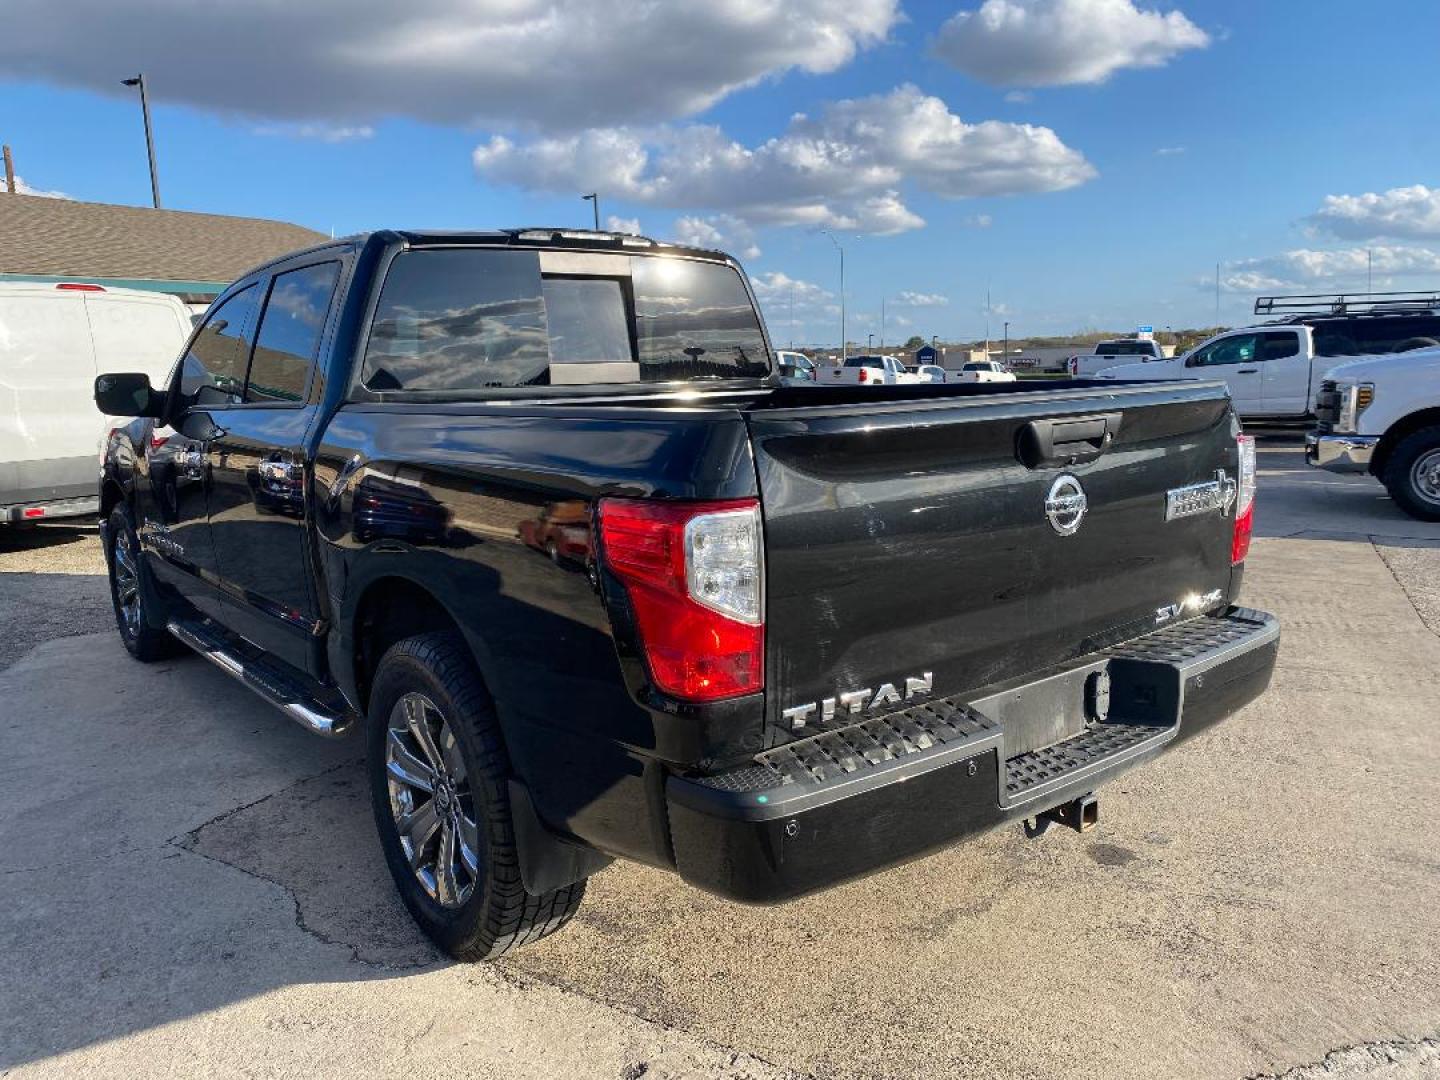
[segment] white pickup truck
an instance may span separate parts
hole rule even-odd
[[[946,372],[946,381],[959,383],[972,382],[1016,382],[1018,377],[999,361],[983,360],[966,362],[959,371]]]
[[[1440,521],[1440,348],[1425,348],[1386,357],[1351,362],[1332,369],[1322,381],[1315,405],[1318,427],[1306,437],[1307,463],[1330,471],[1367,473],[1381,480],[1398,506],[1420,521]]]
[[[889,385],[925,382],[924,378],[908,371],[903,363],[894,356],[886,355],[863,354],[850,356],[840,366],[828,366],[819,369],[818,381],[823,385]]]
[[[1066,360],[1065,366],[1071,377],[1080,378],[1093,376],[1100,371],[1117,365],[1168,359],[1162,347],[1154,340],[1128,339],[1097,342],[1092,352],[1073,355]]]
[[[1180,357],[1108,368],[1098,374],[1099,378],[1129,380],[1219,379],[1227,383],[1236,413],[1247,419],[1302,420],[1310,418],[1318,390],[1332,368],[1351,360],[1440,346],[1440,298],[1436,310],[1413,303],[1361,297],[1312,298],[1262,297],[1255,306],[1258,313],[1285,311],[1284,301],[1315,301],[1337,312],[1288,315],[1285,321],[1227,331],[1205,341]]]

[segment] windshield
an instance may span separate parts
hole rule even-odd
[[[1096,354],[1129,355],[1154,355],[1154,348],[1152,342],[1132,341],[1114,341],[1098,344],[1095,350]]]

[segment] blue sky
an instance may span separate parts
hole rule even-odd
[[[798,341],[838,339],[836,250],[819,228],[828,226],[846,247],[850,338],[877,332],[884,297],[888,338],[981,336],[989,284],[992,334],[1061,334],[1083,329],[1210,325],[1215,319],[1214,266],[1222,261],[1221,321],[1243,322],[1256,292],[1362,288],[1368,250],[1377,288],[1440,287],[1440,97],[1432,83],[1440,8],[1433,0],[1382,0],[1363,9],[1339,0],[1186,0],[1157,6],[1146,0],[710,0],[704,6],[619,0],[416,0],[400,15],[384,0],[296,0],[289,12],[243,4],[224,15],[178,12],[160,0],[75,0],[61,13],[41,0],[12,0],[0,26],[0,130],[28,187],[95,201],[143,204],[150,198],[137,100],[118,81],[143,67],[151,84],[163,201],[172,208],[279,218],[340,234],[382,226],[478,227],[589,222],[580,192],[599,190],[604,212],[662,238],[708,239],[744,257],[777,340],[789,340],[792,293]]]

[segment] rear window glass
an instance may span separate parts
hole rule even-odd
[[[636,256],[628,259],[629,276],[546,275],[536,251],[439,250],[402,252],[392,263],[376,310],[364,367],[365,383],[373,390],[453,390],[765,376],[771,368],[759,322],[741,277],[731,267],[687,260]]]
[[[1323,320],[1312,324],[1316,354],[1323,356],[1355,356],[1384,354],[1425,346],[1432,342],[1440,344],[1440,316],[1417,315]]]
[[[1103,342],[1096,346],[1095,354],[1128,355],[1153,355],[1153,347],[1150,342],[1128,341]]]

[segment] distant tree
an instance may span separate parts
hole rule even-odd
[[[903,346],[904,350],[912,352],[922,347],[926,344],[926,339],[918,335],[912,335]]]

